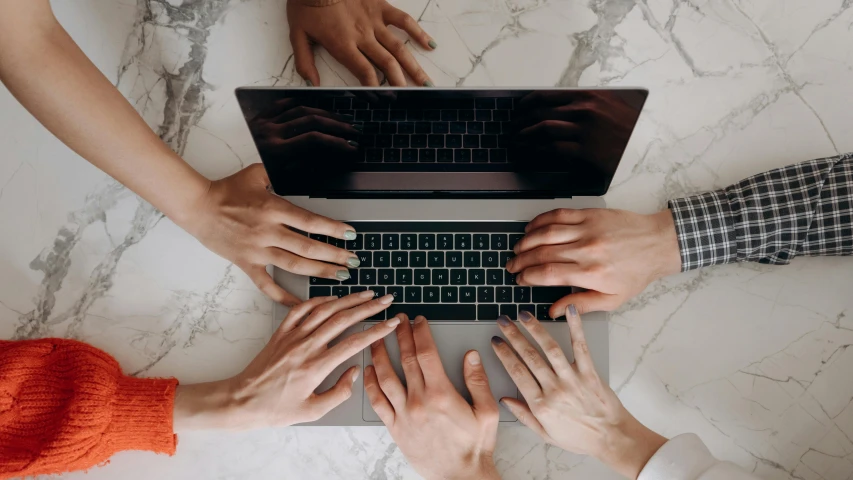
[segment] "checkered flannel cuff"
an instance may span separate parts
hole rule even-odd
[[[669,201],[675,225],[682,261],[682,272],[706,266],[737,262],[737,244],[736,231],[728,198],[725,190],[721,190]]]

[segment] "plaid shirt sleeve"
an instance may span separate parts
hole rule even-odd
[[[669,206],[673,215],[682,261],[682,271],[718,264],[748,261],[770,264],[787,264],[794,256],[853,255],[853,152],[839,156],[809,161],[762,173],[741,181],[724,189],[670,201]]]

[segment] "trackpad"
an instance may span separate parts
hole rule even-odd
[[[502,334],[496,324],[455,324],[451,325],[430,324],[433,337],[436,342],[443,365],[450,380],[463,397],[470,402],[470,396],[464,382],[463,373],[463,358],[466,352],[473,349],[479,352],[489,380],[491,390],[497,402],[502,397],[519,397],[517,388],[496,356],[491,346],[491,337]],[[405,385],[405,380],[400,362],[398,343],[394,333],[384,339],[394,369]],[[364,421],[375,422],[380,421],[370,404],[367,395],[363,393],[362,411]],[[513,422],[517,419],[504,408],[500,408],[500,420]],[[364,366],[372,364],[370,349],[365,349],[364,354]],[[368,329],[373,324],[365,324],[363,328]]]

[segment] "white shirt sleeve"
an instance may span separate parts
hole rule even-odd
[[[745,471],[735,464],[717,460],[696,434],[682,434],[671,439],[654,454],[640,473],[637,480],[755,480],[759,478]]]

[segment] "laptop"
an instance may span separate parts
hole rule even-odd
[[[550,319],[547,311],[554,301],[572,292],[573,286],[520,287],[504,267],[527,222],[539,214],[557,208],[600,208],[646,99],[646,89],[590,89],[282,88],[239,88],[235,93],[276,195],[317,213],[349,223],[359,234],[353,242],[310,235],[314,239],[348,249],[359,257],[361,264],[346,281],[302,277],[274,268],[275,282],[303,299],[373,290],[378,297],[391,292],[397,298],[388,310],[351,328],[346,334],[362,330],[398,313],[427,317],[448,375],[462,395],[469,398],[462,375],[462,357],[467,350],[479,350],[495,397],[521,396],[491,349],[490,338],[501,333],[495,322],[499,314],[515,318],[522,309],[535,314],[571,359],[570,337],[565,318]],[[353,396],[314,425],[382,425],[366,397],[360,375]],[[608,327],[605,313],[584,315],[585,334],[599,374],[607,382],[609,371]],[[370,365],[370,351],[364,351],[339,367],[317,391],[330,388],[348,367]],[[394,334],[385,338],[396,372],[403,379]],[[500,422],[509,426],[518,420],[502,408]],[[276,304],[272,313],[278,321],[286,316],[287,308]]]

